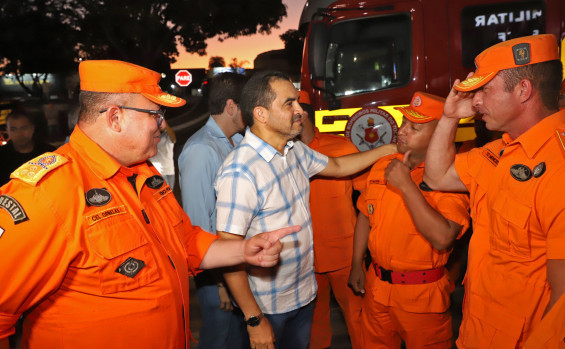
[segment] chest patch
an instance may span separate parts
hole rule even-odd
[[[88,224],[88,225],[92,225],[101,221],[107,218],[118,215],[127,213],[127,209],[126,209],[125,205],[124,205],[116,207],[108,208],[104,210],[95,213],[95,214],[87,216],[85,218]]]
[[[86,192],[85,196],[88,206],[103,206],[110,202],[112,197],[109,191],[105,188],[92,188]]]
[[[29,219],[23,208],[19,202],[15,199],[10,196],[4,194],[0,196],[0,207],[9,213],[15,225],[19,224],[25,221],[29,220]]]
[[[158,189],[162,187],[165,181],[164,180],[161,176],[155,175],[153,176],[148,178],[146,181],[147,186],[152,189]]]
[[[544,174],[546,170],[546,167],[545,162],[541,162],[540,164],[536,165],[533,169],[533,175],[536,179],[537,178]]]
[[[499,157],[493,153],[490,149],[485,148],[483,149],[483,153],[482,155],[486,158],[495,166],[497,166],[499,162]]]
[[[515,164],[510,168],[510,172],[513,178],[519,181],[525,181],[529,180],[532,176],[532,171],[528,166],[521,164]]]
[[[130,278],[134,278],[146,265],[144,261],[136,259],[132,257],[130,257],[120,265],[116,270],[116,272],[121,274]]]
[[[158,201],[160,200],[167,195],[171,193],[172,193],[172,191],[171,187],[167,185],[165,188],[154,193],[153,195],[156,201]]]

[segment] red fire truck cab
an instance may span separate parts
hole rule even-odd
[[[316,124],[322,132],[347,133],[346,124],[350,133],[356,128],[359,134],[365,126],[351,125],[355,114],[365,113],[357,118],[363,125],[392,117],[398,122],[400,117],[395,112],[394,106],[408,104],[414,92],[422,91],[446,97],[455,79],[462,79],[475,68],[473,58],[483,50],[496,43],[521,36],[545,33],[554,34],[558,40],[562,40],[565,32],[565,2],[561,0],[379,0],[353,1],[349,0],[310,0],[306,3],[301,20],[300,29],[306,33],[300,89],[308,91],[316,113]],[[461,140],[474,138],[472,127],[466,127],[470,132],[462,132]],[[359,145],[360,140],[356,143],[361,150],[372,148],[372,144]],[[387,143],[393,139],[382,139]]]

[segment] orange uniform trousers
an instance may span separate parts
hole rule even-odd
[[[527,340],[524,346],[525,349],[534,349],[538,348],[553,349],[565,349],[565,295],[562,295],[559,300],[544,317],[540,323],[536,326]]]
[[[314,258],[315,274],[318,286],[317,297],[314,310],[310,345],[311,349],[329,348],[331,344],[332,332],[330,318],[330,293],[332,290],[345,318],[353,349],[358,349],[362,347],[359,342],[360,338],[360,327],[361,297],[355,295],[347,284],[351,263],[353,247],[353,235],[356,219],[356,213],[352,199],[353,189],[362,190],[365,182],[364,176],[359,176],[353,179],[349,178],[331,179],[314,177],[311,181],[310,192],[310,209],[312,217],[314,244]],[[316,129],[315,137],[309,145],[312,149],[329,156],[336,157],[358,152],[357,148],[347,139],[343,137],[321,133]]]
[[[381,349],[400,348],[403,339],[407,348],[428,348],[449,349],[453,348],[453,335],[451,315],[448,311],[437,313],[418,313],[405,311],[399,307],[384,305],[374,299],[371,293],[367,292],[363,300],[361,319],[363,328],[363,340],[364,348],[371,349]],[[365,286],[367,290],[373,289],[379,280],[371,267],[367,273]]]

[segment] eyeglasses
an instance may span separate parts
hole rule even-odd
[[[158,127],[160,127],[164,118],[165,112],[167,110],[163,109],[154,110],[144,109],[131,107],[121,106],[117,106],[122,109],[127,109],[151,114],[157,121]],[[107,108],[102,110],[101,109],[100,113],[104,113],[109,109]]]

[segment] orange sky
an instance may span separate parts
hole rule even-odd
[[[279,24],[280,28],[272,30],[270,35],[264,35],[258,34],[250,36],[245,36],[235,39],[227,39],[220,43],[215,38],[208,41],[207,56],[200,56],[196,54],[190,54],[182,49],[178,58],[177,63],[171,65],[171,69],[192,68],[208,68],[208,61],[211,56],[219,56],[224,57],[226,64],[230,63],[233,57],[236,57],[238,61],[249,61],[249,63],[244,65],[245,68],[252,68],[254,60],[258,54],[266,51],[284,48],[284,42],[278,37],[289,29],[298,29],[298,24],[302,10],[306,0],[282,0],[287,7],[287,17],[283,18],[282,22]]]

